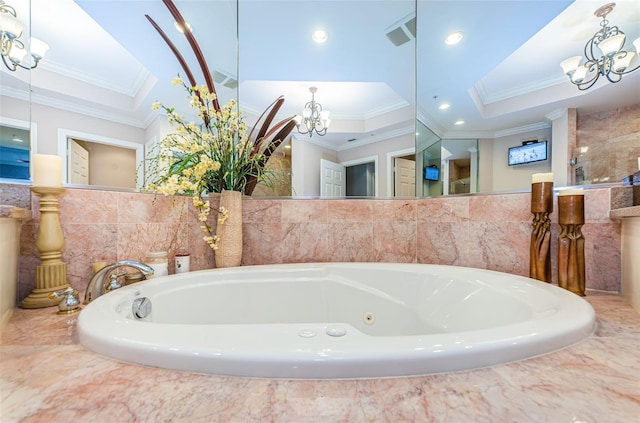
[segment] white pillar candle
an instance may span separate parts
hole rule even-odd
[[[553,173],[537,173],[532,175],[532,183],[551,182],[553,182]]]
[[[569,189],[564,189],[559,191],[558,194],[559,196],[576,195],[584,195],[584,189],[580,188],[575,189],[573,188],[567,188]]]
[[[40,187],[49,187],[58,188],[62,187],[62,162],[59,156],[54,155],[34,154],[33,176],[33,186]]]

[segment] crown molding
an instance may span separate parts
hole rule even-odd
[[[348,150],[375,143],[397,137],[409,134],[415,134],[415,126],[408,126],[403,128],[381,133],[354,141],[344,143],[337,146],[335,150],[339,152]]]
[[[141,68],[130,86],[126,87],[119,83],[116,84],[102,78],[97,78],[86,73],[65,65],[48,61],[43,61],[39,67],[44,70],[83,82],[101,88],[121,94],[133,97],[142,89],[146,80],[152,74],[145,68]]]
[[[477,82],[474,87],[480,99],[484,105],[498,102],[525,95],[557,85],[562,84],[566,82],[566,78],[565,74],[560,76],[555,76],[523,84],[513,88],[494,93],[489,93],[482,81]]]
[[[548,122],[539,122],[531,124],[513,128],[502,130],[496,131],[494,134],[494,138],[500,138],[506,136],[515,135],[528,132],[544,129],[550,128],[551,124]]]

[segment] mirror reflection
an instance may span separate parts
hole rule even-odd
[[[30,149],[30,135],[29,128],[23,130],[24,126],[12,126],[6,121],[4,125],[0,125],[0,178],[15,180],[22,180],[29,179]]]
[[[588,91],[580,91],[562,71],[560,64],[565,58],[582,54],[589,38],[600,29],[600,19],[593,14],[603,3],[595,1],[454,1],[418,0],[417,67],[418,128],[427,126],[441,141],[441,146],[426,144],[417,136],[417,160],[423,159],[425,169],[431,166],[440,167],[441,188],[435,182],[423,182],[422,195],[450,194],[462,187],[450,177],[453,173],[446,161],[459,142],[461,151],[468,140],[477,140],[477,156],[470,161],[477,164],[477,182],[470,182],[476,173],[472,171],[468,189],[483,192],[529,189],[532,173],[553,171],[555,186],[615,182],[638,170],[634,160],[640,153],[638,134],[630,127],[639,114],[640,71],[624,75],[619,83],[610,83],[604,77]],[[626,32],[625,47],[633,61],[628,69],[640,65],[640,58],[631,56],[636,49],[631,42],[640,36],[640,16],[636,1],[618,1],[608,18]],[[547,160],[509,163],[509,150],[532,141],[547,141]],[[616,121],[610,125],[597,124],[616,116]],[[597,154],[587,155],[590,147],[599,150]],[[443,176],[449,168],[449,178]]]
[[[533,173],[554,171],[557,186],[585,183],[614,182],[637,170],[633,158],[640,156],[636,135],[628,130],[610,137],[608,127],[585,131],[604,116],[638,115],[640,71],[625,75],[618,84],[601,81],[587,91],[579,91],[562,72],[559,62],[583,51],[586,41],[600,26],[593,13],[601,4],[593,1],[470,1],[405,0],[322,2],[236,0],[210,1],[174,1],[191,26],[211,67],[221,101],[237,97],[249,125],[280,94],[286,99],[281,118],[295,114],[305,118],[304,105],[313,101],[330,113],[318,122],[319,128],[328,123],[326,133],[295,131],[269,165],[275,170],[272,189],[258,188],[254,195],[283,196],[425,196],[527,189]],[[37,125],[37,145],[32,141],[30,151],[67,156],[71,140],[129,150],[140,163],[145,151],[172,129],[162,117],[150,109],[156,99],[187,111],[188,103],[170,81],[182,68],[143,15],[151,15],[184,54],[192,69],[199,69],[184,38],[173,26],[173,20],[161,1],[120,1],[118,9],[108,0],[30,0],[15,0],[10,3],[27,24],[26,32],[51,46],[44,60],[33,71],[2,69],[2,126],[7,118]],[[619,1],[608,18],[627,33],[627,45],[640,35],[640,14],[633,9],[634,0]],[[509,166],[508,149],[533,140],[548,140],[546,161]],[[325,30],[325,41],[319,44],[311,37],[317,29]],[[445,39],[457,31],[458,44],[446,44]],[[76,37],[64,28],[75,27],[86,36]],[[630,127],[626,120],[615,120],[617,127]],[[569,126],[579,134],[571,139]]]
[[[366,2],[358,1],[320,2],[239,0],[239,104],[245,113],[254,114],[279,95],[286,97],[281,116],[299,115],[301,124],[291,139],[291,191],[288,195],[310,197],[415,195],[414,187],[403,193],[396,192],[393,171],[395,157],[407,157],[406,149],[414,149],[415,2],[402,0]],[[313,115],[312,106],[320,110],[315,128],[308,123]],[[274,23],[267,31],[256,30],[262,21]],[[313,38],[320,30],[324,36],[319,41]],[[414,171],[410,172],[411,183],[415,180]]]

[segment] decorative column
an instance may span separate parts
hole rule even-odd
[[[31,187],[33,192],[40,196],[40,221],[35,245],[40,253],[41,264],[36,267],[35,281],[37,285],[30,295],[23,300],[21,304],[22,308],[40,308],[58,305],[61,299],[57,297],[49,298],[49,295],[68,288],[66,263],[61,260],[64,240],[59,219],[58,196],[64,192],[64,188]]]
[[[530,277],[536,279],[546,282],[551,282],[551,266],[550,253],[551,235],[550,228],[551,222],[549,216],[553,211],[553,173],[540,173],[532,175],[531,211],[534,215],[532,225],[532,229],[530,245]]]
[[[40,197],[40,221],[35,245],[40,253],[41,264],[36,267],[35,288],[21,303],[21,308],[41,308],[58,305],[62,299],[54,296],[48,297],[53,293],[69,288],[67,281],[67,266],[61,259],[64,240],[59,218],[58,196],[65,191],[62,187],[61,160],[58,156],[35,154],[34,158],[33,175],[33,185],[31,191]]]
[[[566,189],[559,192],[558,201],[558,221],[560,228],[558,251],[558,285],[580,296],[585,296],[585,276],[584,237],[580,229],[584,223],[584,189]]]

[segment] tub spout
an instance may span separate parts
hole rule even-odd
[[[95,273],[88,284],[85,291],[84,304],[88,304],[93,300],[104,294],[104,288],[105,280],[111,272],[120,267],[131,267],[140,271],[145,279],[148,276],[153,275],[154,271],[151,267],[141,262],[130,260],[123,260],[107,265]]]

